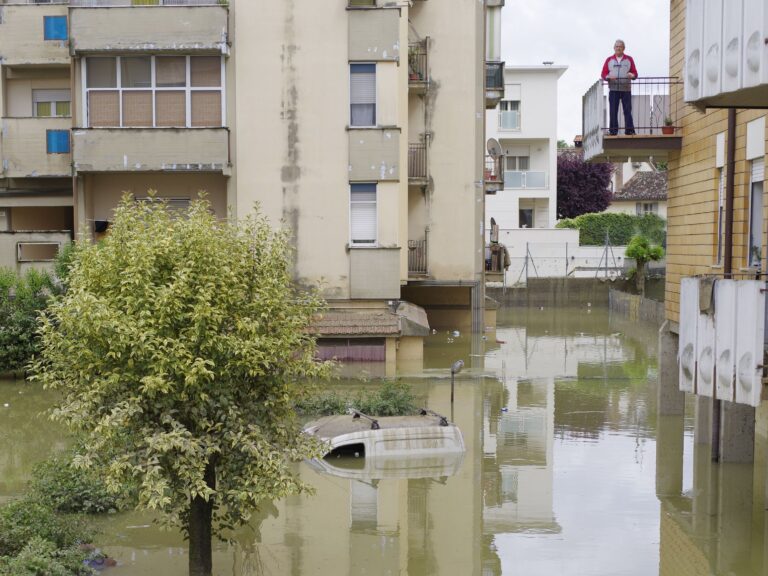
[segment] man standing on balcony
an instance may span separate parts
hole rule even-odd
[[[601,76],[603,80],[607,80],[609,87],[609,111],[610,115],[609,134],[615,136],[618,132],[618,113],[619,103],[621,103],[624,116],[625,135],[634,135],[635,133],[632,115],[631,88],[631,81],[637,78],[638,73],[633,59],[624,53],[625,45],[624,40],[616,39],[614,46],[615,54],[607,58],[604,64]]]

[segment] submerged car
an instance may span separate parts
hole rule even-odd
[[[415,457],[436,456],[451,454],[463,454],[465,447],[460,429],[443,416],[429,410],[422,410],[420,415],[383,417],[374,418],[352,408],[349,414],[324,417],[309,423],[304,427],[304,432],[320,439],[329,445],[325,458],[348,456],[363,458]]]

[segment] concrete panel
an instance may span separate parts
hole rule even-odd
[[[71,175],[71,154],[47,154],[46,130],[69,130],[71,126],[71,120],[67,118],[3,118],[0,136],[2,143],[2,158],[1,173],[6,177],[50,177],[57,176],[66,177]]]
[[[374,249],[350,249],[350,296],[354,299],[378,298],[389,299],[400,299],[399,267],[400,248],[382,248]]]
[[[109,128],[105,129],[77,129],[73,131],[73,159],[76,172],[195,171],[222,172],[229,167],[229,134],[225,128],[188,129],[139,129]]]
[[[400,10],[392,9],[382,9],[378,10],[357,10],[349,11],[349,61],[389,61],[398,60],[400,55],[399,27]]]
[[[400,135],[399,130],[391,129],[350,129],[349,134],[349,181],[399,181],[399,157]]]
[[[226,6],[130,6],[102,8],[72,8],[70,33],[73,53],[151,51],[191,51],[227,53],[228,25],[228,10]]]
[[[41,65],[49,65],[53,64],[68,65],[70,60],[67,40],[44,40],[44,16],[67,16],[67,5],[14,5],[12,6],[0,6],[0,58],[5,66],[10,66],[30,64]]]
[[[59,231],[55,232],[0,232],[0,267],[10,268],[18,273],[22,273],[31,268],[42,269],[52,269],[52,263],[44,262],[35,262],[21,263],[17,262],[17,244],[20,242],[44,242],[57,243],[62,246],[70,241],[70,233],[67,231]]]

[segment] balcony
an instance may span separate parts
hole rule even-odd
[[[486,109],[494,109],[504,97],[504,62],[497,62],[487,61],[485,71],[485,91]]]
[[[682,137],[678,127],[679,117],[677,91],[682,89],[682,82],[673,77],[647,77],[632,81],[632,115],[635,135],[625,135],[623,111],[619,110],[619,121],[617,134],[611,136],[609,126],[608,86],[606,81],[598,80],[583,97],[583,137],[584,159],[602,162],[625,162],[630,158],[634,161],[665,160],[671,150],[680,150]]]
[[[484,173],[483,179],[485,192],[489,194],[494,194],[498,191],[504,189],[504,174],[502,170],[502,157],[495,158],[487,156],[485,160]]]
[[[409,80],[409,92],[415,94],[422,94],[426,93],[429,87],[428,46],[428,37],[420,42],[409,44],[408,68]]]
[[[228,53],[228,7],[213,0],[168,0],[142,1],[140,5],[130,0],[72,0],[70,14],[70,33],[72,40],[71,51],[76,54],[89,53],[118,52],[122,53],[143,52]]]
[[[505,171],[503,180],[505,189],[546,189],[548,185],[547,173],[542,171]]]
[[[520,112],[517,110],[511,110],[507,111],[499,111],[499,130],[509,130],[520,131]]]
[[[764,108],[768,99],[768,44],[765,40],[768,35],[768,7],[764,0],[727,0],[709,1],[695,0],[686,3],[685,26],[685,83],[684,100],[702,109],[707,107]]]
[[[78,128],[73,130],[73,159],[75,172],[145,172],[149,171],[170,172],[222,172],[227,174],[229,169],[229,131],[225,128],[104,128],[86,129]]]
[[[420,276],[424,276],[428,274],[427,245],[427,237],[428,233],[426,230],[424,239],[418,240],[408,240],[408,273],[409,277]]]
[[[7,178],[42,177],[71,177],[71,156],[68,152],[68,136],[71,125],[71,118],[62,117],[60,118],[3,118],[0,139],[2,143],[2,169],[0,173]],[[53,153],[57,148],[50,148],[53,152],[49,153],[49,131],[55,131],[64,138],[62,152]]]
[[[427,162],[428,156],[426,143],[413,143],[409,144],[408,155],[408,172],[409,184],[414,185],[426,185],[428,180],[428,167]]]
[[[71,232],[67,231],[0,231],[0,267],[10,268],[21,275],[30,269],[52,269],[54,260],[61,247],[71,241]]]
[[[49,3],[38,5],[31,3],[19,3],[7,5],[0,1],[0,52],[4,66],[43,65],[55,65],[70,66],[70,57],[66,35],[66,27],[67,7],[65,3],[53,4]],[[47,22],[50,18],[59,19],[62,27],[55,36],[63,39],[45,39],[51,28],[46,29]]]

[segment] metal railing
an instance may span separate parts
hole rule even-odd
[[[485,86],[486,90],[499,91],[504,91],[504,62],[486,61],[486,71]]]
[[[506,130],[520,130],[520,112],[516,110],[510,110],[508,111],[501,111],[499,114],[499,129]]]
[[[408,177],[416,179],[427,179],[427,147],[426,143],[410,143],[408,150]]]
[[[228,0],[129,0],[70,0],[69,5],[72,7],[84,8],[140,6],[229,6]]]
[[[428,82],[428,60],[427,39],[418,42],[409,44],[408,61],[409,84],[415,84]]]
[[[408,274],[427,274],[427,240],[428,232],[425,230],[425,238],[422,240],[408,240]]]
[[[494,158],[490,156],[486,156],[484,170],[484,182],[489,183],[504,184],[504,174],[502,170],[502,157]]]
[[[653,135],[674,134],[679,125],[680,117],[678,91],[683,89],[683,82],[676,77],[642,77],[631,81],[631,115],[634,126],[634,134],[630,132],[629,136],[636,135]],[[627,135],[624,118],[623,108],[619,105],[617,125],[612,129],[610,123],[609,81],[601,79],[594,83],[583,97],[583,128],[585,155],[589,156],[588,151],[594,148],[602,149],[602,137],[612,135]]]
[[[535,188],[539,189],[547,187],[547,173],[542,171],[504,171],[504,182],[505,188],[512,189],[531,189]]]

